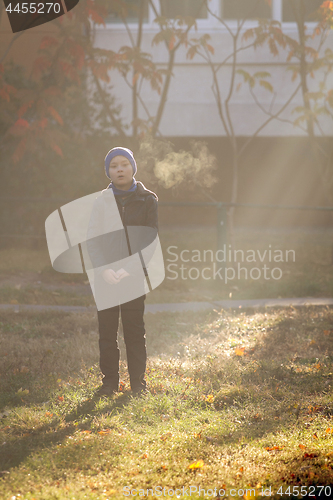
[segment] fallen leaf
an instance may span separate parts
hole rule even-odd
[[[306,446],[302,444],[299,444],[299,448],[304,449],[306,449]]]
[[[22,387],[16,392],[16,394],[22,396],[20,395],[25,395],[29,394],[29,390],[27,389],[23,390]]]
[[[161,436],[160,435],[160,439],[163,441],[167,440],[167,439],[172,437],[172,433],[170,432],[169,432],[165,434]]]
[[[303,455],[303,459],[310,459],[318,457],[318,454],[314,453],[306,453]]]
[[[245,351],[245,347],[240,347],[242,348],[236,348],[235,351],[235,355],[238,356],[244,356]]]
[[[189,465],[188,468],[191,470],[193,470],[201,468],[204,466],[204,462],[201,460],[199,460]]]

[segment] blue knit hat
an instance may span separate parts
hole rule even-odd
[[[108,153],[105,158],[105,169],[106,175],[109,179],[109,168],[111,160],[115,157],[120,155],[126,157],[130,162],[132,166],[133,170],[133,175],[134,177],[137,171],[137,165],[132,151],[126,148],[118,147],[115,148],[111,149]]]

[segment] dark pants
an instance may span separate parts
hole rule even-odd
[[[100,361],[100,367],[104,376],[103,380],[103,384],[111,385],[114,388],[118,388],[119,380],[119,350],[117,338],[119,319],[119,315],[121,317],[126,348],[128,368],[132,390],[138,390],[146,387],[146,382],[144,378],[146,367],[146,354],[145,329],[143,317],[144,313],[144,301],[146,297],[145,295],[127,303],[104,310],[98,311],[99,335]]]

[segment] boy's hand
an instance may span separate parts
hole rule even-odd
[[[102,275],[105,281],[110,284],[117,284],[120,280],[117,273],[111,269],[107,269],[103,271]]]
[[[119,271],[118,269],[117,276],[121,279],[122,279],[128,276],[130,276],[130,275],[127,271],[122,268]]]
[[[122,268],[116,272],[115,271],[111,269],[107,269],[103,271],[102,275],[105,281],[110,284],[115,284],[119,283],[122,279],[129,275],[129,273]]]

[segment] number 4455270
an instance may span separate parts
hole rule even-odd
[[[31,14],[35,13],[42,14],[48,14],[52,11],[57,14],[60,13],[61,7],[60,2],[50,3],[52,2],[42,3],[33,3],[23,2],[22,4],[18,3],[13,7],[11,2],[6,8],[6,11],[10,13],[15,12],[19,14],[26,14],[30,13]]]
[[[300,486],[302,487],[297,486],[289,487],[284,490],[282,485],[278,490],[277,493],[279,495],[307,496],[309,497],[313,496],[314,497],[321,496],[331,498],[331,486]]]

